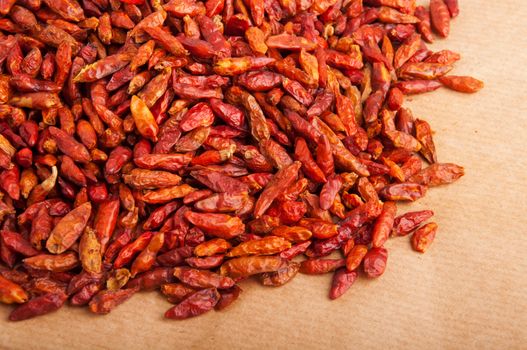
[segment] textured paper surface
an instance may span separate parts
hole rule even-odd
[[[168,321],[161,316],[169,306],[156,292],[141,293],[106,316],[94,316],[85,308],[66,308],[47,316],[19,323],[7,323],[8,306],[0,306],[0,349],[99,349],[260,348],[293,349],[297,348],[418,349],[521,349],[527,347],[527,236],[527,145],[527,41],[526,6],[523,0],[484,1],[480,0],[461,0],[461,16],[453,22],[450,38],[433,45],[432,49],[449,48],[462,53],[462,61],[457,64],[454,73],[472,75],[485,81],[486,88],[476,95],[465,95],[444,90],[415,97],[410,103],[415,115],[429,121],[436,133],[435,139],[440,162],[451,161],[465,166],[466,176],[453,185],[430,190],[426,197],[413,205],[413,209],[432,208],[440,228],[433,246],[424,256],[413,252],[407,239],[392,239],[387,244],[390,252],[387,271],[380,279],[372,281],[362,278],[340,299],[331,302],[327,296],[331,276],[299,276],[286,286],[276,289],[262,287],[253,282],[244,283],[240,300],[223,312],[214,312],[188,321]]]

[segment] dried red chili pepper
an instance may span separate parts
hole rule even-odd
[[[395,86],[402,91],[404,95],[418,94],[432,91],[436,90],[441,87],[441,83],[434,80],[411,80],[407,81],[402,81],[396,84]]]
[[[4,246],[10,249],[14,252],[22,254],[24,256],[33,256],[38,255],[39,251],[32,247],[26,239],[22,235],[17,232],[14,232],[6,230],[2,230],[0,233],[0,237]]]
[[[128,244],[122,248],[114,262],[114,268],[120,268],[124,266],[130,262],[134,256],[144,249],[148,244],[153,236],[153,232],[149,231],[143,233],[133,242]]]
[[[220,269],[220,274],[230,276],[228,277],[235,278],[246,277],[260,273],[277,271],[282,266],[282,259],[277,256],[249,256],[247,257],[241,257],[232,259],[225,262]]]
[[[430,13],[433,26],[437,33],[443,37],[448,37],[450,30],[450,15],[449,10],[447,6],[443,0],[430,0]]]
[[[186,219],[197,227],[203,230],[211,235],[226,239],[229,239],[241,234],[245,231],[245,226],[240,218],[231,216],[224,214],[200,213],[188,211],[184,215]]]
[[[160,188],[178,185],[181,181],[181,177],[175,174],[169,172],[153,170],[149,170],[136,168],[128,173],[123,175],[123,179],[126,184],[138,190]],[[183,156],[178,155],[174,157],[168,157],[161,160],[150,159],[150,157],[140,158],[142,159],[136,158],[136,162],[145,162],[141,164],[146,164],[156,162],[158,165],[162,162],[171,162],[173,163],[182,161],[186,163],[186,160],[182,160]]]
[[[164,284],[161,288],[161,292],[166,296],[167,296],[169,301],[172,302],[179,303],[187,297],[196,291],[195,289],[187,286],[182,283],[172,283],[168,284]]]
[[[429,219],[434,215],[433,211],[429,210],[422,210],[424,211],[409,212],[402,215],[394,219],[393,236],[404,236],[408,234],[419,226],[423,222]]]
[[[461,92],[468,93],[474,93],[480,90],[485,86],[483,82],[472,77],[466,76],[453,76],[444,76],[439,78],[439,81],[444,85],[450,89]]]
[[[329,294],[329,299],[335,299],[343,295],[352,285],[358,277],[358,273],[355,271],[348,271],[343,268],[339,268],[334,274],[331,287]]]
[[[233,287],[235,282],[231,278],[224,276],[219,275],[215,273],[203,270],[194,269],[186,267],[175,267],[174,270],[174,276],[184,283],[192,287],[197,288],[208,288],[227,289]]]
[[[101,272],[102,268],[102,258],[101,245],[97,238],[95,231],[91,228],[87,227],[84,231],[79,243],[79,257],[83,268],[86,272],[96,274]]]
[[[394,225],[394,221],[396,212],[396,204],[393,202],[385,202],[382,211],[377,220],[373,229],[372,236],[372,243],[373,247],[382,247],[388,238],[391,232]]]
[[[79,260],[75,252],[67,252],[62,254],[56,255],[46,254],[42,254],[27,258],[23,260],[24,265],[37,270],[43,270],[55,272],[63,272],[68,271],[73,269],[79,265]]]
[[[305,241],[312,237],[312,232],[306,228],[298,226],[279,226],[272,230],[273,235],[284,238],[290,241]]]
[[[258,218],[265,213],[265,212],[280,193],[286,189],[296,180],[301,163],[299,162],[294,162],[294,163],[286,167],[279,170],[275,175],[272,180],[268,183],[258,199],[255,204],[254,215],[255,218]]]
[[[449,163],[435,163],[422,170],[416,174],[410,177],[409,181],[422,185],[429,186],[436,186],[451,183],[457,180],[464,175],[464,168],[455,164]]]
[[[306,175],[312,180],[316,182],[324,183],[327,181],[326,177],[324,173],[317,163],[315,162],[306,142],[303,138],[297,138],[295,142],[295,151],[294,155],[296,160],[302,163],[302,168]]]
[[[263,238],[255,240],[251,240],[241,243],[237,246],[230,250],[226,255],[228,257],[232,257],[248,255],[270,255],[279,253],[284,250],[290,248],[291,244],[288,241],[281,237],[273,236],[268,236]]]
[[[358,244],[353,246],[353,247],[348,254],[346,258],[346,267],[348,271],[353,271],[358,268],[367,252],[368,252],[368,247],[364,245],[360,244]]]
[[[247,193],[243,192],[241,193],[234,193],[232,194],[228,193],[214,194],[206,198],[200,200],[195,203],[194,206],[197,209],[204,212],[239,212],[246,205],[249,200]]]
[[[59,254],[64,252],[74,244],[81,235],[86,225],[91,214],[91,209],[92,207],[90,202],[86,202],[71,211],[62,218],[53,229],[46,243],[46,248],[52,253]]]
[[[454,18],[458,16],[459,14],[459,9],[458,0],[444,0],[444,1],[447,6],[451,17]]]
[[[156,268],[140,274],[130,281],[127,285],[127,287],[132,288],[137,288],[141,290],[153,290],[158,288],[164,284],[174,282],[173,272],[173,268]]]
[[[161,232],[156,234],[151,238],[149,243],[145,248],[134,261],[131,267],[131,276],[135,277],[138,273],[150,270],[155,262],[157,254],[163,246],[164,242],[164,233]]]
[[[368,251],[364,257],[364,271],[368,277],[373,278],[378,277],[384,273],[386,266],[388,254],[386,248],[373,248]]]
[[[298,272],[300,268],[300,264],[296,262],[289,262],[284,264],[281,268],[274,272],[269,272],[263,273],[260,277],[261,283],[266,286],[280,286],[285,284],[295,277]]]
[[[419,252],[424,253],[432,243],[435,237],[437,229],[437,224],[432,222],[425,225],[416,230],[413,235],[411,241],[413,249]]]
[[[431,27],[431,19],[429,10],[423,6],[416,6],[414,15],[421,21],[417,25],[418,30],[427,42],[432,43],[434,40]]]
[[[177,305],[170,309],[165,314],[165,318],[176,319],[186,319],[186,318],[198,316],[213,309],[220,299],[220,293],[214,288],[206,288],[208,289],[203,289],[192,294]]]
[[[204,269],[211,269],[217,267],[219,267],[222,263],[224,259],[224,257],[220,255],[216,255],[218,256],[212,256],[203,258],[193,257],[185,259],[185,262],[190,266],[195,268]]]
[[[113,309],[127,300],[136,292],[136,289],[131,288],[129,289],[109,290],[105,290],[98,293],[93,298],[89,303],[89,308],[91,312],[99,314],[107,314]]]
[[[231,246],[231,244],[225,240],[221,238],[215,238],[202,243],[198,245],[194,248],[194,254],[199,257],[210,256],[226,252]]]
[[[388,200],[395,201],[414,201],[424,196],[427,190],[426,186],[415,183],[409,182],[404,183],[396,184],[385,186],[380,193],[382,197]]]
[[[328,210],[333,203],[336,196],[340,190],[342,185],[343,181],[339,176],[333,175],[329,179],[323,186],[321,190],[320,197],[320,208],[323,210]]]
[[[28,296],[22,287],[15,283],[1,276],[0,277],[0,302],[7,304],[17,303],[20,304],[24,303],[28,301]]]
[[[326,273],[331,272],[345,265],[345,259],[310,259],[302,262],[300,268],[300,272],[306,274],[322,274]]]
[[[158,126],[150,110],[145,102],[138,96],[134,95],[131,100],[130,109],[136,125],[137,129],[141,135],[153,141],[157,141]]]
[[[58,148],[65,154],[71,157],[75,161],[82,163],[86,163],[90,161],[90,156],[88,150],[82,144],[78,142],[70,135],[59,129],[55,127],[50,127],[48,130],[50,135],[56,143]]]
[[[48,293],[38,297],[34,298],[30,300],[26,303],[19,306],[14,310],[13,310],[9,316],[9,320],[14,321],[19,321],[38,316],[43,315],[55,311],[61,307],[67,299],[67,295],[63,293],[59,294],[55,293]]]

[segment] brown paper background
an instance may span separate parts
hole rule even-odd
[[[458,349],[518,349],[527,347],[527,240],[526,236],[527,182],[526,140],[527,122],[527,6],[523,0],[484,1],[480,0],[461,0],[461,14],[453,23],[450,37],[433,45],[432,49],[449,48],[463,54],[453,73],[472,75],[485,81],[486,89],[472,96],[441,90],[413,98],[411,105],[415,115],[429,121],[436,132],[436,144],[440,161],[451,161],[465,166],[466,176],[453,185],[430,190],[427,197],[412,205],[413,209],[433,208],[440,228],[432,248],[423,256],[412,251],[407,239],[394,239],[387,243],[390,253],[387,270],[381,278],[372,281],[362,278],[340,299],[331,302],[327,296],[331,275],[317,276],[300,275],[287,285],[277,289],[268,289],[250,281],[242,285],[244,292],[238,302],[223,312],[215,312],[187,321],[164,320],[162,315],[169,306],[156,292],[138,294],[107,316],[93,316],[85,309],[68,307],[47,316],[19,323],[5,321],[11,307],[0,306],[0,348],[21,349],[49,349],[76,348],[81,349],[274,348],[335,348]]]

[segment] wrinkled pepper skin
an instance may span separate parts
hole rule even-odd
[[[46,247],[51,253],[60,254],[64,252],[73,245],[78,238],[79,238],[83,231],[91,214],[92,207],[90,202],[86,202],[68,213],[60,220],[52,231],[46,243]]]
[[[213,288],[206,288],[208,289],[203,289],[192,294],[177,305],[170,309],[165,314],[165,318],[180,320],[198,316],[212,310],[218,302],[220,298],[219,292]]]
[[[275,256],[250,256],[248,257],[241,257],[232,259],[225,262],[220,269],[220,274],[230,276],[228,277],[234,278],[247,277],[256,274],[267,272],[273,272],[278,270],[282,263],[282,258]]]
[[[26,303],[19,306],[14,310],[13,310],[9,316],[9,321],[19,321],[42,315],[58,310],[63,305],[67,298],[67,295],[63,294],[48,293],[36,298],[32,299]]]

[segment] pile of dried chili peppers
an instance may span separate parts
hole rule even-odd
[[[451,19],[458,14],[457,0],[431,0],[429,7],[417,6],[414,0],[233,0],[36,0],[4,0],[0,2],[0,302],[17,304],[8,319],[21,320],[58,310],[67,301],[74,306],[87,305],[93,313],[106,314],[139,291],[159,289],[174,306],[165,313],[166,318],[183,319],[229,306],[240,294],[238,283],[255,274],[266,287],[284,285],[298,273],[313,274],[334,273],[329,298],[339,298],[356,280],[360,268],[370,279],[384,274],[388,253],[383,246],[389,236],[409,236],[414,249],[423,253],[433,241],[438,225],[424,222],[434,214],[428,210],[396,215],[396,201],[413,201],[423,197],[429,187],[450,183],[464,175],[462,166],[438,162],[430,125],[402,107],[405,96],[435,90],[442,86],[462,92],[476,92],[484,83],[470,77],[448,75],[460,55],[447,50],[432,53],[424,43],[434,41],[434,33],[446,38]]]

